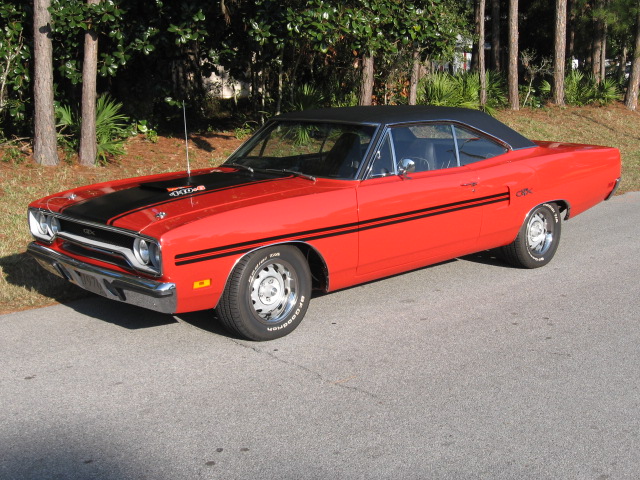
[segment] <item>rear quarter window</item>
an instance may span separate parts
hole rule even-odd
[[[456,139],[460,161],[460,165],[468,165],[483,160],[507,153],[508,149],[499,143],[486,137],[480,135],[476,132],[471,131],[458,126],[454,126]]]

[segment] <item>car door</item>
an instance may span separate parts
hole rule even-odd
[[[473,251],[480,231],[482,201],[476,193],[477,174],[466,166],[460,166],[450,124],[417,124],[417,125],[390,127],[377,147],[366,178],[360,184],[357,190],[359,217],[359,248],[358,275],[399,271],[401,266],[408,268]],[[404,165],[406,172],[398,171],[398,164]]]
[[[512,151],[496,140],[460,126],[454,126],[455,135],[460,163],[467,166],[477,174],[478,184],[476,191],[480,197],[493,199],[483,206],[482,224],[478,244],[478,250],[492,248],[509,243],[514,239],[530,206],[527,196],[534,197],[537,187],[535,172],[527,163],[519,160],[527,156],[527,151]]]

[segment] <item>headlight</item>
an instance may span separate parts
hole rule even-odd
[[[60,223],[57,217],[49,217],[49,220],[48,225],[50,229],[51,234],[55,236],[60,230]]]
[[[40,234],[49,236],[49,231],[47,227],[47,216],[43,212],[39,212],[37,216],[38,218],[38,229]]]
[[[160,272],[161,266],[161,251],[159,245],[155,242],[151,240],[139,238],[134,239],[134,246],[133,250],[136,258],[143,266],[151,266]]]
[[[30,210],[28,216],[31,233],[37,238],[49,242],[51,242],[61,229],[60,221],[54,216],[48,213],[36,210]]]
[[[150,257],[148,244],[147,243],[144,239],[140,239],[138,245],[138,252],[140,259],[141,260],[143,264],[147,265],[149,262]]]
[[[160,248],[155,244],[153,244],[152,254],[151,259],[152,262],[156,268],[160,269],[161,261]]]

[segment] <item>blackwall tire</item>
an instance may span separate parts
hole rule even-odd
[[[537,206],[529,213],[514,242],[502,248],[503,255],[508,262],[515,266],[523,268],[537,268],[548,264],[554,256],[559,244],[561,233],[561,217],[557,205],[553,203],[546,203]]]
[[[311,290],[311,277],[308,264],[300,250],[291,246],[283,245],[260,249],[245,256],[238,262],[231,275],[216,310],[218,317],[226,328],[249,340],[262,341],[275,339],[291,333],[299,324],[307,311]]]

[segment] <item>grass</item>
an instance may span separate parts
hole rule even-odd
[[[96,168],[82,168],[64,161],[58,168],[35,166],[25,153],[17,154],[18,149],[12,146],[10,151],[0,152],[0,172],[2,179],[0,186],[0,313],[44,306],[88,295],[84,291],[44,271],[24,251],[31,238],[26,223],[26,207],[32,200],[66,189],[107,180],[175,170],[184,170],[184,146],[180,140],[162,137],[155,144],[130,142],[127,153],[118,163]],[[615,146],[621,150],[623,163],[623,180],[618,193],[640,190],[640,114],[626,110],[621,104],[607,107],[576,107],[497,112],[497,118],[528,137],[534,139]],[[190,144],[190,155],[193,169],[218,164],[237,146],[237,142],[222,141],[222,135],[216,135]],[[211,143],[219,137],[221,143]]]

